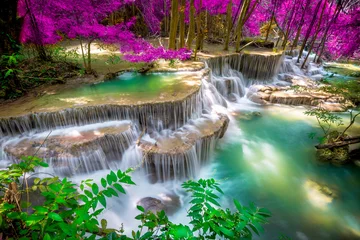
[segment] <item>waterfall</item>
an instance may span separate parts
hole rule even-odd
[[[40,131],[53,129],[58,127],[73,126],[81,126],[87,124],[118,120],[131,120],[135,123],[143,127],[153,128],[160,130],[159,128],[165,128],[176,129],[185,124],[189,120],[193,118],[200,117],[202,113],[201,94],[200,89],[185,99],[172,102],[156,103],[136,105],[103,105],[65,109],[65,110],[54,112],[47,112],[35,113],[17,117],[5,118],[0,118],[0,136],[14,135],[29,132],[35,130]]]
[[[243,53],[241,54],[236,54],[230,55],[211,58],[207,60],[207,64],[209,68],[211,68],[213,73],[218,76],[224,76],[227,72],[229,68],[241,72],[243,76],[247,79],[246,84],[249,85],[253,81],[261,81],[268,80],[275,76],[278,71],[283,58],[283,54],[270,54],[266,55],[254,53],[252,54]]]
[[[61,129],[54,130],[54,133],[46,132],[25,136],[3,143],[3,148],[5,152],[5,159],[18,159],[22,156],[33,155],[35,154],[49,163],[51,171],[61,176],[70,176],[79,173],[89,173],[95,171],[109,168],[113,161],[119,161],[126,150],[134,143],[138,136],[138,131],[136,127],[128,121],[115,121],[105,123],[99,129],[99,124],[95,124],[69,128],[65,130]]]
[[[176,181],[182,180],[190,178],[195,178],[201,166],[210,159],[218,139],[223,137],[229,122],[229,118],[225,115],[205,115],[201,118],[195,120],[174,132],[167,131],[157,134],[153,138],[150,136],[144,137],[140,145],[145,161],[145,168],[152,181],[166,181],[172,179]]]
[[[254,84],[272,81],[272,79],[278,72],[283,61],[284,57],[282,54],[272,54],[268,55],[256,54],[248,54],[236,54],[211,58],[206,61],[207,66],[211,69],[212,73],[211,82],[216,88],[221,95],[230,100],[235,100],[239,97],[243,97],[246,92],[246,88]]]

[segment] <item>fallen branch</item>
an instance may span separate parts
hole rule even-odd
[[[324,144],[320,144],[315,146],[316,149],[329,149],[337,147],[340,147],[352,144],[359,143],[360,143],[360,136],[355,136],[357,137],[348,137],[341,141],[332,143]]]

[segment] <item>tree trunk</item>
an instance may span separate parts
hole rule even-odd
[[[310,44],[310,47],[303,63],[301,67],[302,68],[304,68],[306,62],[313,48],[315,42],[320,31],[320,29],[322,21],[323,16],[327,3],[325,0],[319,19],[318,24],[316,30],[316,31]]]
[[[238,52],[240,47],[240,44],[242,36],[242,29],[245,22],[244,23],[245,18],[250,2],[250,0],[244,0],[242,4],[242,5],[239,17],[238,18],[236,32],[236,42],[235,46],[236,52]]]
[[[87,72],[90,73],[92,72],[91,59],[91,45],[92,41],[91,39],[88,43],[88,44],[87,48],[88,47],[87,51],[88,49],[87,58]]]
[[[232,0],[230,0],[227,6],[227,10],[226,21],[227,24],[226,29],[225,43],[224,48],[225,51],[228,51],[230,39],[230,36],[232,28]]]
[[[203,30],[201,24],[202,12],[199,12],[197,16],[196,17],[197,38],[196,39],[195,58],[196,60],[197,51],[201,49],[201,43],[203,40]],[[202,7],[202,0],[200,0],[200,10]]]
[[[297,47],[298,42],[301,32],[302,28],[304,24],[304,20],[307,9],[310,3],[310,1],[308,0],[307,1],[305,5],[304,9],[302,13],[301,19],[298,27],[296,36],[293,42],[291,49],[291,54],[292,52],[294,47]]]
[[[325,30],[320,46],[321,49],[319,54],[318,55],[317,61],[319,62],[323,53],[325,48],[325,44],[328,36],[328,32],[332,24],[332,23],[336,21],[339,14],[341,10],[341,6],[338,5],[334,13],[334,15],[330,22]]]
[[[195,37],[195,11],[194,0],[190,0],[190,14],[189,18],[190,18],[189,24],[189,28],[188,33],[187,40],[186,44],[188,49],[191,49],[192,43]]]
[[[268,38],[270,32],[274,17],[274,13],[276,12],[273,12],[271,18],[269,25],[269,26],[266,33],[265,42],[267,42]]]
[[[87,68],[87,62],[86,61],[84,47],[83,42],[81,36],[80,39],[80,44],[82,56],[84,67],[86,70]]]
[[[344,140],[337,142],[325,144],[320,144],[315,146],[316,149],[326,149],[326,148],[330,149],[335,147],[339,147],[348,145],[358,143],[360,142],[360,136],[356,136],[358,137],[353,137],[345,138]]]
[[[179,35],[180,39],[179,44],[179,48],[184,48],[185,44],[185,10],[186,6],[185,4],[185,0],[181,0],[180,3],[181,4],[180,9],[180,16],[179,20],[180,22]]]
[[[308,28],[304,39],[303,40],[303,41],[299,54],[297,61],[298,64],[300,61],[301,56],[305,48],[307,42],[310,36],[312,28],[315,22],[317,15],[318,14],[314,14],[314,15]],[[319,1],[317,5],[316,4],[315,13],[317,13],[320,7],[320,5],[322,1],[323,0]]]
[[[295,9],[297,1],[295,0],[294,3],[294,4],[290,12],[290,18],[288,22],[287,23],[287,27],[286,32],[284,38],[283,46],[283,50],[287,49],[286,48],[286,44],[288,40],[290,34],[291,26],[292,21],[293,21]]]
[[[26,7],[27,11],[27,14],[29,14],[30,19],[33,33],[35,37],[36,41],[34,44],[38,54],[40,60],[45,61],[50,60],[50,57],[48,56],[47,55],[44,47],[42,43],[41,34],[35,17],[32,13],[32,12],[29,6],[28,0],[25,0]]]
[[[179,16],[178,11],[178,0],[172,0],[171,3],[171,15],[170,24],[169,43],[168,48],[171,49],[176,49],[176,40]]]

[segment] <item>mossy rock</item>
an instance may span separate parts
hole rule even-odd
[[[343,164],[347,163],[350,159],[349,151],[349,147],[348,146],[344,146],[344,147],[335,148],[332,150],[333,154],[332,163],[337,164]]]
[[[345,164],[350,160],[349,147],[347,146],[342,146],[344,147],[340,147],[331,149],[318,149],[316,155],[318,160],[322,162],[330,162],[334,164],[339,165]]]
[[[317,160],[319,160],[321,162],[328,162],[332,160],[333,154],[332,150],[328,149],[318,149],[316,153]]]

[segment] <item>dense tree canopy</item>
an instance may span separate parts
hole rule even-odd
[[[189,58],[189,51],[184,50],[174,51],[169,51],[162,47],[156,48],[143,39],[144,37],[165,36],[170,36],[169,49],[180,49],[185,47],[185,38],[187,37],[187,48],[192,49],[191,40],[196,39],[196,49],[202,49],[204,39],[209,41],[216,32],[221,36],[219,41],[224,43],[226,38],[235,43],[238,51],[241,38],[259,36],[268,38],[269,33],[278,46],[286,47],[303,45],[320,55],[328,58],[359,57],[360,39],[360,2],[353,0],[283,0],[187,0],[182,1],[168,0],[93,0],[79,1],[59,0],[55,1],[33,0],[18,0],[18,14],[23,20],[23,25],[20,40],[41,45],[53,44],[65,38],[76,39],[89,42],[97,40],[107,43],[117,43],[128,60],[135,61],[152,61],[158,58],[164,58],[169,59],[175,57],[182,59]],[[146,25],[146,32],[139,33],[134,26],[138,21]],[[116,21],[105,21],[114,15],[118,17]],[[191,12],[192,6],[195,11]],[[177,43],[176,37],[180,38]]]

